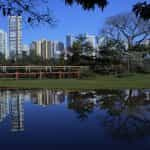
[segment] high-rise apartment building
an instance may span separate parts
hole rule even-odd
[[[7,44],[7,33],[2,30],[0,30],[0,53],[1,53],[5,56],[6,60],[9,56]]]
[[[95,35],[84,34],[83,37],[84,37],[86,42],[90,43],[93,48],[96,48],[97,44],[97,40]],[[66,38],[66,47],[67,49],[73,46],[73,44],[77,39],[75,36],[71,35],[67,35]]]
[[[66,47],[67,49],[72,47],[74,42],[76,41],[76,37],[75,37],[71,35],[67,35],[66,38]]]
[[[64,52],[64,43],[57,41],[53,41],[53,46],[54,56],[55,58],[59,58],[61,54],[65,53]]]
[[[85,41],[89,43],[93,48],[96,48],[97,46],[97,40],[95,35],[91,35],[85,34]]]
[[[56,58],[63,52],[64,48],[64,44],[60,42],[53,41],[49,41],[44,39],[43,40],[35,41],[32,42],[30,46],[30,51],[34,51],[36,55],[41,57],[43,60],[47,60],[52,58]]]
[[[10,56],[13,57],[14,57],[22,55],[22,17],[20,16],[10,16],[9,19],[9,46]]]

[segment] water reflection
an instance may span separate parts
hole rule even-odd
[[[29,103],[34,106],[40,106],[43,108],[48,108],[54,105],[57,107],[57,105],[60,105],[66,109],[68,113],[74,112],[75,116],[77,120],[86,122],[89,119],[90,115],[93,115],[95,120],[98,120],[98,127],[105,131],[106,134],[110,135],[114,138],[122,139],[126,138],[127,139],[133,139],[145,137],[150,135],[150,90],[140,90],[136,89],[126,90],[106,90],[84,91],[70,91],[41,89],[41,90],[9,90],[0,90],[0,124],[4,122],[5,120],[9,119],[11,122],[11,127],[10,131],[17,132],[26,131],[25,120],[25,104]],[[95,126],[95,122],[91,122],[91,125]]]
[[[69,109],[73,109],[78,115],[77,117],[81,120],[83,120],[87,119],[89,114],[92,113],[94,108],[97,104],[96,92],[92,92],[92,91],[90,92],[70,92],[68,95],[68,107]]]
[[[34,91],[31,93],[31,97],[30,98],[33,104],[37,104],[42,106],[46,106],[54,104],[60,104],[64,102],[65,101],[64,96],[65,98],[65,94],[64,91],[60,91],[48,90],[41,90],[39,91]]]
[[[22,94],[18,92],[12,93],[12,92],[7,90],[5,91],[2,90],[0,93],[0,122],[2,122],[9,116],[11,120],[12,127],[11,131],[15,132],[20,131],[24,131],[24,106],[23,108],[24,99]]]
[[[104,126],[107,130],[107,132],[111,133],[112,136],[118,138],[118,139],[123,138],[132,139],[145,136],[150,135],[149,129],[150,127],[150,90],[125,90],[123,91],[119,91],[119,93],[117,94],[113,94],[102,98],[100,108],[104,110],[107,112],[103,119],[104,119]]]

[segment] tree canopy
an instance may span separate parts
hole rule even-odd
[[[137,16],[141,16],[140,17],[146,20],[150,19],[150,2],[149,5],[146,1],[144,2],[140,2],[136,4],[133,8],[133,10]]]
[[[27,23],[31,24],[48,23],[49,25],[53,25],[55,22],[54,15],[53,17],[51,10],[50,12],[49,4],[47,0],[0,0],[0,13],[4,16],[22,16]]]
[[[105,25],[102,31],[103,35],[110,39],[112,39],[118,41],[125,41],[128,47],[130,48],[134,46],[136,44],[142,44],[144,41],[149,39],[150,37],[150,20],[144,20],[139,17],[136,17],[135,14],[131,13],[122,13],[124,14],[119,14],[108,18],[105,23]]]
[[[71,5],[75,3],[76,3],[82,6],[84,10],[85,9],[86,10],[95,9],[96,5],[97,6],[103,10],[107,5],[108,4],[108,0],[65,0],[66,3],[70,5]]]
[[[49,1],[47,0],[0,0],[0,13],[4,16],[16,15],[23,16],[24,20],[31,24],[35,23],[39,24],[40,23],[47,23],[51,25],[55,24],[56,21],[55,20],[50,10]],[[85,10],[91,10],[96,8],[97,7],[103,10],[108,4],[109,2],[113,2],[112,1],[106,0],[63,0],[66,4],[67,5],[72,5],[75,3],[79,5]],[[141,17],[145,19],[150,19],[150,3],[149,3],[145,1],[145,2],[135,4],[133,8],[133,10],[136,14],[136,15]]]
[[[70,5],[74,4],[75,3],[76,3],[82,6],[82,8],[86,10],[95,9],[96,5],[99,8],[103,9],[102,10],[108,5],[109,1],[110,0],[65,0],[66,3]],[[142,2],[139,2],[133,6],[133,13],[134,11],[136,15],[141,17],[142,18],[146,20],[150,19],[150,3],[149,3],[146,1]]]

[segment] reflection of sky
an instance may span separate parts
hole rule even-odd
[[[123,104],[123,98],[120,102],[119,99],[113,99],[115,105],[109,105],[104,109],[100,107],[104,104],[104,100],[107,103],[112,95],[118,95],[108,91],[108,93],[103,94],[102,91],[99,95],[98,92],[94,93],[89,91],[83,93],[78,92],[78,97],[72,92],[49,90],[17,91],[0,91],[0,101],[3,100],[4,101],[6,97],[10,98],[9,102],[10,104],[6,106],[11,108],[12,100],[15,105],[16,97],[20,97],[19,101],[22,101],[21,106],[23,106],[20,111],[25,112],[20,116],[23,120],[19,119],[16,121],[22,121],[23,126],[19,126],[24,128],[23,132],[19,132],[11,133],[12,123],[12,109],[10,109],[9,115],[0,123],[0,143],[38,143],[94,143],[115,145],[116,144],[128,144],[126,140],[124,141],[117,139],[111,136],[110,132],[106,131],[103,125],[106,117],[111,117],[108,119],[114,119],[110,122],[117,121],[116,116],[110,116],[108,111],[112,110],[108,107],[112,107],[115,111],[122,111],[117,117],[121,117],[122,121],[126,119],[128,116],[141,120],[140,124],[142,128],[146,126],[142,120],[150,121],[150,103],[143,103],[146,99],[145,95],[143,98],[143,102],[131,107],[127,105],[124,110],[120,109]],[[145,91],[133,90],[132,97],[137,96],[142,94],[140,93],[150,94],[150,91]],[[86,113],[88,115],[86,119],[80,120],[77,113]],[[120,94],[125,96],[129,94],[129,92],[124,91]],[[130,126],[130,123],[138,123],[130,120],[125,122]],[[136,140],[134,143],[144,143],[144,139],[142,139],[137,142]],[[80,107],[81,111],[76,111],[82,103],[83,107]],[[32,102],[40,102],[40,104],[36,103],[36,105]],[[37,99],[39,94],[41,99]],[[88,109],[93,111],[88,113]],[[115,128],[117,125],[119,126],[120,124],[115,124]],[[85,112],[81,112],[83,108]],[[72,106],[69,109],[69,104]],[[44,99],[46,99],[46,106]],[[53,97],[56,100],[52,100]],[[3,94],[5,97],[2,98]],[[18,108],[17,104],[15,107]],[[108,100],[107,95],[109,98]]]

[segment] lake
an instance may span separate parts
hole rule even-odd
[[[41,89],[0,89],[0,144],[95,144],[106,145],[111,148],[117,144],[119,147],[135,148],[141,145],[148,148],[150,147],[150,89],[145,89],[141,90],[137,89],[115,90],[90,90],[70,91]]]

